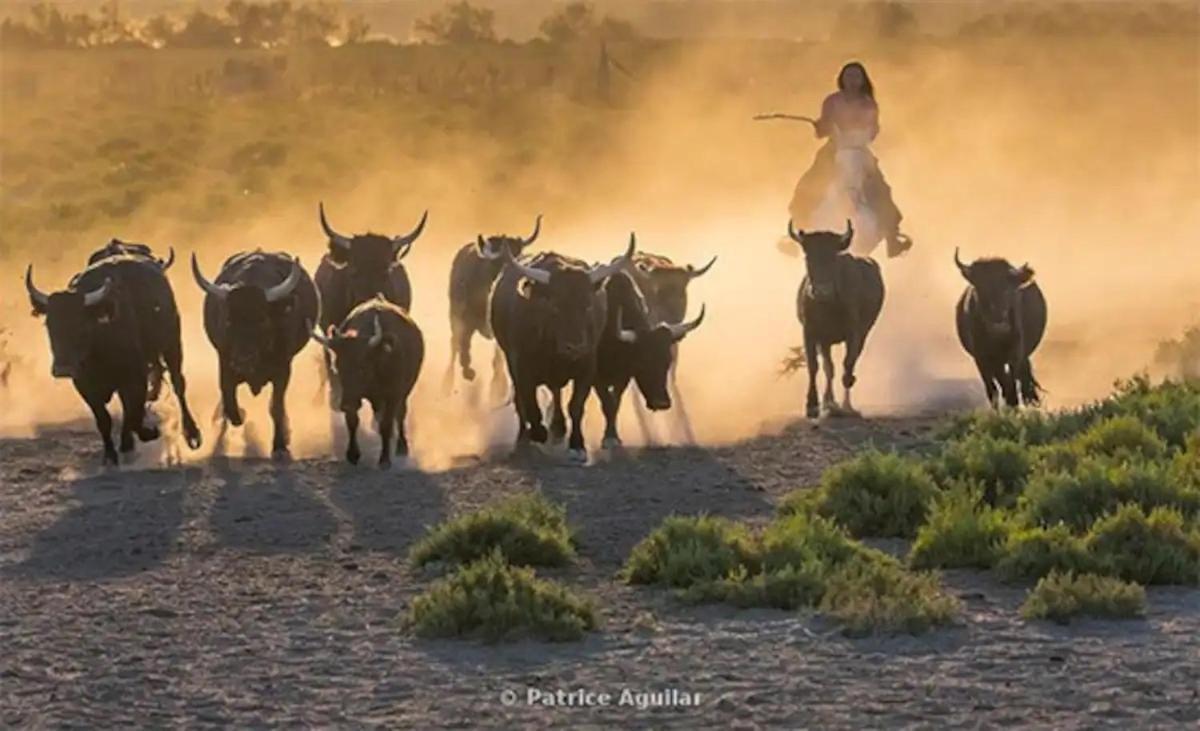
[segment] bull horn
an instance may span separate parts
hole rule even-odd
[[[383,337],[383,330],[379,315],[376,311],[373,321],[373,333],[368,341],[368,347],[373,349],[377,347],[382,343]]]
[[[160,259],[160,267],[164,272],[170,269],[175,260],[175,252],[173,246],[169,248],[168,258],[164,261]]]
[[[625,253],[606,265],[597,265],[589,270],[589,275],[590,281],[594,284],[598,283],[606,279],[624,267],[627,263],[631,261],[636,250],[636,237],[635,233],[631,232],[629,244]]]
[[[90,307],[98,305],[105,300],[111,288],[112,283],[111,278],[105,280],[104,284],[97,289],[87,293],[84,296],[84,303],[85,307]]]
[[[625,329],[623,325],[623,308],[618,308],[616,324],[616,331],[617,337],[620,342],[632,344],[637,342],[638,336],[636,331]]]
[[[270,288],[265,291],[265,298],[268,303],[274,303],[291,296],[303,277],[303,271],[298,258],[292,258],[291,262],[292,266],[287,278],[281,283]]]
[[[803,244],[804,236],[804,232],[802,229],[798,231],[794,228],[793,222],[789,217],[788,226],[788,236],[794,241],[799,244]]]
[[[428,218],[428,210],[426,210],[416,227],[408,234],[404,236],[397,236],[392,238],[392,248],[393,258],[397,261],[402,260],[409,252],[413,243],[420,236],[424,229]]]
[[[700,326],[705,317],[706,309],[706,305],[702,304],[701,310],[698,316],[693,321],[667,325],[674,340],[679,340]]]
[[[29,264],[26,271],[25,282],[28,293],[32,301],[39,310],[45,309],[48,305],[49,300],[49,296],[37,288],[33,283],[32,264]]]
[[[534,282],[542,284],[549,284],[551,277],[550,272],[522,264],[513,257],[510,247],[502,245],[500,254],[508,264],[512,266],[524,277]]]
[[[535,220],[535,226],[531,234],[526,238],[522,240],[522,248],[526,247],[534,243],[540,234],[540,230],[542,219],[542,214],[538,214]]]
[[[690,278],[697,278],[707,273],[715,263],[718,257],[714,256],[704,267],[697,269],[690,265],[688,265],[687,271]]]
[[[956,247],[954,255],[954,261],[957,266],[964,277],[967,277],[969,272],[969,267],[963,264],[960,258],[959,253],[959,247]]]
[[[848,247],[853,239],[854,231],[851,220],[848,218],[846,221],[846,230],[842,237],[843,247]]]
[[[222,300],[228,295],[228,290],[221,286],[215,284],[204,277],[200,270],[197,258],[195,253],[192,254],[192,270],[194,278],[197,284],[208,294]]]
[[[330,242],[342,249],[348,252],[351,244],[351,239],[334,231],[328,222],[323,207],[323,202],[319,202],[319,216],[321,225]]]
[[[494,260],[502,258],[502,253],[491,249],[481,233],[477,238],[475,247],[477,255],[481,258],[487,260]]]

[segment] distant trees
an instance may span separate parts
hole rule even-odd
[[[594,5],[586,0],[577,0],[566,4],[543,20],[539,29],[542,36],[551,43],[563,44],[587,40],[615,41],[636,39],[638,35],[633,25],[627,21],[609,16],[598,18]]]
[[[462,0],[450,4],[425,18],[416,20],[413,30],[419,39],[433,43],[452,44],[496,42],[495,23],[495,12],[489,8],[474,6],[467,0]]]
[[[198,8],[181,18],[165,15],[158,15],[141,21],[123,20],[116,15],[115,6],[106,6],[95,16],[85,13],[67,15],[56,6],[43,0],[33,4],[26,20],[7,18],[0,25],[0,44],[16,48],[84,48],[120,45],[136,45],[154,47],[215,48],[271,48],[309,44],[356,43],[367,39],[370,27],[362,16],[344,17],[339,5],[321,0],[298,3],[287,0],[256,2],[252,0],[230,0],[220,12],[209,12]]]

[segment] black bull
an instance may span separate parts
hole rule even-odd
[[[427,210],[410,234],[391,237],[373,233],[358,234],[351,236],[340,234],[330,226],[321,203],[319,207],[320,224],[328,240],[329,251],[322,259],[314,275],[315,283],[321,299],[319,328],[323,334],[341,323],[356,306],[379,295],[407,311],[411,309],[412,291],[410,280],[402,262],[424,230],[428,216]],[[330,404],[335,408],[340,399],[340,383],[335,372],[331,368],[329,351],[324,350],[325,368],[322,372],[331,385]]]
[[[357,306],[341,325],[325,335],[316,331],[311,335],[332,353],[342,381],[340,409],[344,412],[349,439],[346,455],[348,461],[356,465],[361,455],[357,439],[361,403],[364,399],[370,403],[377,419],[381,441],[379,465],[385,468],[391,465],[393,427],[396,438],[395,451],[398,456],[408,456],[408,444],[405,425],[409,396],[418,378],[424,357],[424,341],[420,330],[406,311],[380,297]]]
[[[475,333],[488,340],[494,338],[488,316],[488,301],[492,288],[504,265],[505,259],[501,248],[507,248],[512,258],[518,258],[539,236],[542,217],[538,215],[532,233],[524,238],[504,235],[478,236],[476,241],[462,246],[454,257],[451,267],[448,292],[451,333],[450,358],[444,378],[444,389],[449,390],[453,385],[456,359],[461,369],[462,377],[468,381],[474,380],[476,374],[471,365],[471,341]],[[502,353],[497,345],[493,361],[492,388],[494,395],[502,398],[505,384],[502,368]]]
[[[1031,356],[1041,342],[1047,323],[1047,303],[1039,285],[1033,280],[1034,272],[1027,265],[1017,268],[1004,259],[979,259],[967,266],[960,261],[956,249],[954,261],[969,284],[956,305],[956,326],[959,340],[978,368],[989,403],[996,405],[999,394],[1009,406],[1038,404],[1040,387],[1033,374]]]
[[[804,331],[804,349],[809,377],[805,412],[810,419],[820,415],[816,381],[818,373],[817,358],[820,354],[826,377],[824,404],[826,411],[832,413],[854,413],[850,392],[856,381],[855,369],[869,333],[881,313],[885,292],[879,264],[868,258],[851,255],[847,251],[853,239],[853,229],[848,220],[846,233],[794,231],[789,221],[788,234],[804,251],[807,272],[797,293],[797,314]],[[831,346],[845,343],[844,371],[842,378],[844,402],[839,408],[833,392],[834,369]]]
[[[628,251],[610,264],[590,266],[581,261],[550,252],[540,254],[525,263],[515,261],[506,247],[503,252],[509,265],[497,280],[490,301],[490,323],[506,360],[514,388],[514,402],[519,423],[518,444],[528,440],[544,443],[548,437],[537,401],[537,386],[545,386],[555,391],[572,382],[572,393],[568,408],[572,423],[568,443],[573,459],[586,458],[582,428],[584,406],[595,376],[597,348],[606,319],[606,300],[603,283],[630,260],[635,247],[632,235]]]
[[[154,369],[163,368],[169,374],[180,410],[184,436],[191,449],[199,448],[202,437],[187,405],[180,333],[180,318],[172,289],[159,262],[141,256],[115,255],[103,258],[74,277],[66,290],[47,295],[33,284],[32,265],[26,271],[26,285],[35,314],[45,316],[53,357],[52,374],[58,378],[70,378],[92,412],[103,441],[105,462],[116,465],[119,458],[112,439],[112,419],[106,405],[115,393],[120,398],[123,410],[120,450],[127,453],[133,451],[135,434],[142,442],[158,438],[158,429],[144,423],[149,377]]]
[[[260,250],[235,255],[226,260],[214,283],[204,278],[194,254],[192,260],[194,278],[206,295],[204,305],[204,325],[207,336],[218,354],[222,410],[226,423],[241,427],[245,415],[237,402],[237,387],[246,383],[256,396],[268,382],[272,385],[270,412],[274,425],[273,451],[278,457],[286,454],[290,442],[285,400],[292,370],[292,360],[307,343],[319,312],[318,294],[312,281],[296,259],[282,253],[266,253]]]

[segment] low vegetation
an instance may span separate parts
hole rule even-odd
[[[1080,408],[1053,413],[1030,411],[987,411],[957,418],[941,431],[941,449],[921,460],[871,452],[829,469],[815,488],[797,491],[784,499],[781,512],[794,518],[827,516],[856,537],[915,536],[907,561],[916,570],[960,568],[993,569],[1007,581],[1039,581],[1024,610],[1027,616],[1060,619],[1072,616],[1136,616],[1145,604],[1143,586],[1163,584],[1200,585],[1200,384],[1168,382],[1154,386],[1144,377],[1119,384],[1113,396]],[[814,584],[811,563],[796,562],[792,573],[772,581],[770,572],[727,580],[715,589],[697,590],[745,604],[735,590],[744,586],[756,602],[769,604],[791,595],[809,597],[811,584],[820,588],[819,606],[853,630],[855,622],[833,611],[830,573]],[[929,598],[919,573],[911,573],[879,595]],[[907,612],[919,623],[921,612]]]
[[[449,638],[478,638],[490,642],[528,637],[556,641],[576,640],[597,626],[596,612],[591,601],[576,594],[558,583],[538,578],[533,569],[511,565],[500,550],[495,549],[484,558],[462,567],[449,576],[436,582],[413,602],[409,620],[417,635],[424,637]]]
[[[1030,593],[1021,610],[1021,615],[1027,619],[1050,619],[1064,624],[1077,617],[1088,617],[1108,619],[1124,619],[1144,616],[1146,603],[1144,588],[1137,584],[1099,575],[1066,573],[1055,571],[1041,579]]]
[[[563,508],[549,502],[538,493],[528,493],[501,500],[438,525],[431,529],[410,551],[410,560],[416,567],[435,562],[451,564],[467,564],[497,551],[513,565],[558,567],[569,564],[575,556],[574,539]]]
[[[843,528],[823,516],[800,513],[781,516],[758,532],[741,524],[709,517],[670,517],[632,551],[623,575],[631,583],[676,587],[678,596],[689,603],[723,602],[742,607],[816,610],[840,623],[848,634],[908,632],[917,633],[951,622],[958,613],[958,601],[942,592],[937,576],[908,570],[894,558],[854,540]],[[671,570],[667,567],[683,567],[688,570]]]

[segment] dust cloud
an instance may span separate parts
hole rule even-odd
[[[405,261],[414,284],[414,317],[424,331],[428,353],[410,410],[415,461],[424,469],[442,469],[509,446],[516,429],[511,409],[489,399],[493,344],[475,340],[476,383],[442,391],[448,356],[447,280],[453,252],[480,233],[526,233],[539,212],[546,216],[538,247],[597,261],[616,256],[634,230],[643,249],[698,264],[718,254],[718,265],[690,288],[692,314],[705,302],[709,318],[682,345],[679,378],[697,438],[703,444],[727,443],[771,430],[801,415],[806,376],[780,377],[780,362],[801,338],[794,305],[804,260],[780,250],[791,188],[819,146],[807,126],[749,119],[767,110],[813,114],[845,60],[863,60],[876,85],[883,130],[874,148],[917,246],[904,258],[882,261],[888,299],[861,361],[855,404],[869,416],[961,407],[981,400],[974,368],[954,339],[953,306],[964,286],[951,257],[1001,256],[1033,267],[1050,303],[1050,329],[1033,365],[1053,407],[1101,397],[1115,380],[1147,366],[1155,344],[1194,323],[1200,246],[1200,46],[1188,38],[1078,38],[896,44],[756,44],[728,41],[660,43],[649,49],[617,49],[638,72],[613,110],[548,94],[489,102],[456,128],[427,107],[381,119],[349,102],[313,114],[303,138],[313,153],[293,156],[275,175],[313,173],[303,192],[269,194],[232,218],[182,223],[154,204],[122,221],[32,239],[34,245],[4,252],[1,324],[21,346],[0,422],[5,435],[24,435],[44,424],[91,419],[68,382],[50,380],[45,330],[30,316],[19,277],[30,258],[42,289],[59,288],[110,235],[176,249],[178,262],[170,274],[183,315],[189,395],[207,442],[200,454],[165,445],[140,459],[205,459],[216,441],[216,356],[203,334],[199,293],[186,264],[194,250],[211,277],[228,254],[254,247],[295,252],[312,273],[325,247],[315,210],[323,199],[334,227],[344,232],[405,233],[428,207],[430,224]],[[297,359],[289,399],[295,457],[341,454],[343,436],[317,387],[318,346],[312,344]],[[271,438],[265,398],[243,395],[252,431],[227,435],[230,454],[263,454]],[[197,133],[203,145],[244,133],[243,109],[205,115]],[[621,428],[627,444],[642,443],[641,429],[627,400]],[[590,445],[596,445],[603,420],[593,398],[586,417]],[[20,133],[27,116],[10,108],[3,115],[4,134]],[[185,183],[175,197],[202,196],[211,180]],[[670,415],[655,415],[659,434],[679,438]],[[292,169],[319,158],[316,170]],[[159,407],[170,421],[170,396]]]

